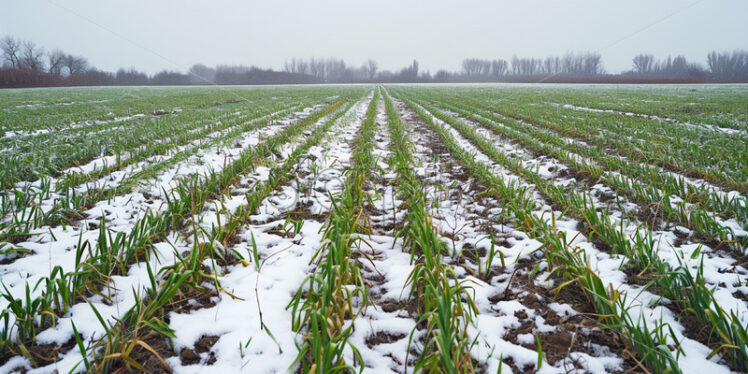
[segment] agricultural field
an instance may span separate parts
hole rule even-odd
[[[748,85],[649,86],[489,85],[457,85],[24,89],[0,91],[0,373],[132,373],[338,373],[748,373]]]

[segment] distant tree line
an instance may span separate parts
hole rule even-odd
[[[193,65],[186,73],[165,70],[151,75],[132,69],[120,69],[115,73],[102,71],[91,65],[86,58],[55,49],[47,52],[33,42],[7,36],[0,39],[0,88],[16,87],[133,85],[236,85],[340,83],[416,83],[439,82],[576,82],[647,83],[708,82],[748,82],[748,51],[709,52],[706,67],[698,63],[687,61],[684,56],[669,57],[658,60],[651,53],[634,56],[632,70],[618,74],[606,74],[600,53],[568,53],[562,57],[554,56],[543,58],[513,57],[509,60],[468,58],[463,61],[461,71],[438,70],[435,74],[420,69],[416,60],[398,71],[380,70],[376,61],[369,59],[360,66],[350,65],[341,59],[327,58],[293,58],[286,61],[280,71],[240,65],[221,65],[212,68],[201,64]]]
[[[714,81],[738,81],[745,82],[748,77],[748,52],[744,51],[735,51],[719,53],[713,51],[707,55],[707,69],[700,64],[687,61],[684,56],[677,56],[673,58],[669,55],[666,59],[658,60],[651,54],[642,54],[638,55],[633,58],[633,69],[625,74],[639,76],[660,76],[698,78],[699,77],[707,77]]]
[[[502,59],[493,60],[471,59],[465,59],[462,63],[462,72],[455,74],[444,71],[436,72],[439,77],[462,77],[495,80],[499,81],[506,77],[548,76],[553,75],[599,75],[605,72],[600,54],[594,53],[575,54],[570,53],[562,57],[528,58],[513,57],[510,63]]]

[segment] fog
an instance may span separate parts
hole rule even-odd
[[[464,58],[509,58],[516,56],[546,57],[570,52],[600,52],[605,70],[614,74],[632,68],[632,58],[641,52],[661,57],[678,54],[703,65],[710,50],[748,49],[748,2],[744,0],[686,1],[669,0],[612,2],[608,1],[390,1],[367,2],[343,0],[299,1],[149,1],[141,0],[105,2],[91,0],[37,1],[0,0],[0,34],[31,40],[49,50],[56,48],[87,57],[91,64],[108,71],[132,67],[152,74],[163,69],[186,71],[193,64],[241,64],[280,69],[285,61],[293,57],[337,57],[357,66],[370,58],[378,61],[380,70],[396,70],[417,58],[423,71],[460,70]]]

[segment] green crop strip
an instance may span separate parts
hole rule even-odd
[[[664,263],[656,256],[655,244],[648,229],[643,236],[637,231],[633,237],[627,238],[615,227],[606,211],[599,212],[585,194],[578,194],[574,191],[560,189],[545,181],[536,174],[523,168],[520,164],[497,151],[494,147],[483,139],[471,128],[449,117],[436,113],[438,117],[451,125],[475,144],[480,149],[496,161],[503,160],[505,166],[524,178],[533,182],[543,193],[560,206],[569,209],[568,212],[581,219],[587,229],[587,237],[600,246],[609,248],[613,253],[620,253],[629,258],[637,270],[647,270],[656,275],[657,283],[664,287],[670,287],[680,279],[692,277],[687,269],[683,268],[672,271],[669,265]],[[714,302],[715,307],[709,312],[710,318],[706,318],[700,313],[695,313],[701,323],[711,327],[713,335],[724,342],[714,350],[724,352],[738,368],[745,364],[745,359],[748,355],[746,351],[746,330],[741,326],[733,312],[725,312]],[[676,293],[667,295],[683,302],[683,309],[688,313],[701,310],[708,310],[712,299],[704,297],[696,298]],[[703,295],[710,294],[704,285],[703,278],[701,283],[690,282],[701,286]],[[410,106],[424,118],[428,118],[426,113],[416,106]]]
[[[403,248],[409,248],[411,255],[411,261],[414,267],[408,278],[408,284],[412,285],[411,296],[417,300],[418,324],[426,326],[425,342],[415,363],[415,372],[422,371],[440,373],[470,373],[476,370],[469,350],[477,343],[468,336],[468,327],[478,312],[472,298],[468,282],[459,280],[452,267],[442,262],[442,256],[449,253],[447,245],[439,236],[428,213],[426,197],[420,180],[414,172],[415,162],[411,156],[413,147],[408,138],[406,130],[389,97],[385,97],[385,107],[389,122],[389,127],[395,155],[395,165],[398,176],[399,195],[407,197],[405,204],[407,211],[404,227],[398,231],[397,236],[403,238],[404,242]],[[410,333],[409,346],[413,344],[417,327]]]
[[[531,195],[529,189],[513,184],[505,184],[503,179],[496,177],[487,169],[486,165],[476,161],[473,155],[463,150],[447,130],[433,121],[423,110],[406,100],[411,107],[430,128],[437,133],[452,155],[466,167],[470,173],[490,189],[493,195],[505,203],[505,207],[512,212],[512,221],[525,232],[545,245],[544,252],[551,271],[567,280],[562,286],[575,283],[583,290],[601,317],[601,322],[610,328],[617,328],[632,344],[639,354],[642,362],[652,371],[658,373],[679,373],[676,357],[665,347],[670,334],[667,325],[657,324],[655,330],[649,330],[644,321],[634,321],[627,310],[625,297],[607,287],[588,266],[582,251],[570,247],[564,234],[555,228],[555,215],[550,223],[543,217],[539,217],[533,213],[536,204]],[[501,158],[501,154],[493,151],[493,157]]]
[[[107,297],[99,291],[107,286],[112,275],[125,274],[128,265],[141,260],[148,261],[153,243],[162,240],[168,231],[178,229],[182,224],[183,217],[194,215],[209,198],[220,196],[231,183],[236,180],[236,175],[249,171],[255,165],[273,154],[275,148],[287,142],[319,119],[341,106],[344,101],[339,101],[323,111],[317,112],[305,120],[292,125],[253,149],[245,151],[237,160],[218,173],[214,172],[202,178],[197,177],[185,179],[171,194],[167,211],[161,214],[149,213],[135,224],[134,230],[130,234],[121,233],[113,234],[108,232],[103,219],[100,228],[101,235],[97,243],[93,245],[87,241],[79,241],[76,251],[76,272],[64,273],[56,268],[46,280],[40,283],[52,288],[45,289],[41,297],[25,302],[13,299],[7,292],[4,297],[24,308],[13,308],[16,319],[16,330],[18,335],[15,339],[9,335],[10,325],[2,330],[2,336],[5,340],[0,344],[0,349],[16,351],[32,340],[34,332],[53,324],[55,318],[61,316],[75,303],[85,299],[85,295],[91,293]],[[199,290],[200,278],[206,275],[200,268],[201,259],[214,253],[211,248],[203,246],[197,250],[193,250],[187,259],[182,259],[177,276],[169,276],[168,287],[155,287],[155,276],[151,278],[154,286],[142,300],[145,304],[155,300],[161,300],[160,304],[145,306],[139,302],[136,308],[142,308],[135,314],[139,317],[126,322],[135,323],[154,318],[152,313],[142,314],[151,310],[160,310],[163,300],[168,301],[170,297],[158,297],[162,292],[172,295],[187,282]],[[125,343],[110,338],[106,350],[106,357],[111,354],[124,354],[119,350]],[[23,317],[27,308],[32,308],[42,316],[41,325]],[[4,313],[0,318],[9,321],[10,313]],[[128,331],[134,326],[119,326]],[[105,325],[107,331],[115,327]],[[25,320],[28,325],[18,325]],[[161,330],[168,332],[162,325]]]
[[[363,361],[357,348],[348,342],[353,326],[353,320],[368,306],[368,290],[356,260],[352,256],[364,239],[358,234],[369,233],[368,223],[363,218],[363,204],[368,195],[361,188],[367,180],[373,166],[372,145],[373,133],[376,127],[376,111],[379,93],[376,89],[356,139],[353,151],[353,165],[347,172],[345,189],[339,198],[331,197],[334,205],[324,226],[322,244],[314,253],[312,261],[316,266],[315,271],[307,277],[287,307],[293,314],[292,331],[305,334],[294,365],[299,364],[302,373],[331,373],[353,371],[355,363],[346,362],[343,355],[345,347],[350,347],[360,366]]]
[[[539,153],[551,155],[573,168],[590,175],[592,179],[612,187],[623,196],[628,196],[649,209],[659,210],[667,221],[673,221],[694,230],[702,241],[715,247],[732,245],[739,251],[743,246],[741,242],[737,241],[732,230],[719,224],[708,212],[699,206],[692,208],[686,206],[685,202],[674,203],[668,194],[663,195],[656,188],[643,186],[634,179],[607,173],[598,167],[577,159],[560,150],[555,146],[541,143],[529,136],[495,124],[491,122],[484,123],[489,129],[516,140],[525,147]],[[421,104],[432,114],[439,119],[463,130],[469,127],[454,118],[436,110],[425,104]]]
[[[486,127],[515,139],[519,138],[527,139],[531,136],[545,143],[544,147],[554,146],[557,154],[562,149],[599,162],[606,170],[619,172],[629,177],[626,182],[623,176],[615,177],[621,180],[617,185],[627,182],[632,186],[644,181],[651,186],[655,186],[666,194],[677,196],[686,202],[699,204],[709,211],[716,213],[725,219],[734,218],[744,225],[748,222],[748,205],[745,198],[723,195],[713,192],[707,186],[698,186],[685,182],[683,178],[678,178],[662,172],[658,169],[646,164],[630,162],[620,158],[606,155],[604,151],[596,147],[583,146],[578,143],[565,142],[555,133],[545,132],[527,124],[508,117],[502,117],[491,112],[476,109],[469,103],[451,105],[440,100],[439,105],[477,122]],[[589,171],[596,180],[603,174],[603,170],[587,164],[582,171]]]

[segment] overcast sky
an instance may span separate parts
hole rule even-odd
[[[11,35],[33,41],[49,50],[56,48],[87,57],[92,64],[104,70],[113,71],[120,67],[132,67],[152,73],[165,69],[184,71],[193,64],[241,64],[280,68],[289,57],[337,57],[357,66],[370,57],[379,62],[380,69],[399,69],[417,58],[423,70],[459,70],[462,58],[470,57],[510,59],[513,55],[540,57],[563,54],[568,51],[601,52],[606,70],[615,73],[631,68],[631,58],[638,53],[652,53],[659,57],[681,54],[696,62],[706,63],[706,54],[712,50],[748,49],[748,0],[637,0],[621,1],[599,0],[553,1],[549,0],[481,1],[432,0],[428,1],[288,0],[259,1],[219,0],[190,1],[186,0],[0,0],[0,35]]]

